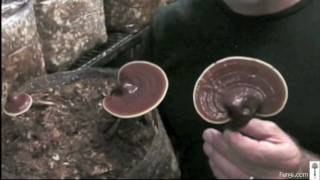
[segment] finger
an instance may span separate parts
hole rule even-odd
[[[226,175],[221,170],[217,168],[213,161],[210,159],[209,160],[209,165],[212,171],[214,176],[218,179],[228,179]]]
[[[242,160],[244,167],[249,170],[254,168],[258,172],[263,173],[268,172],[268,173],[279,167],[279,160],[283,157],[280,157],[284,155],[280,148],[271,143],[262,141],[258,141],[249,137],[245,136],[238,132],[233,132],[227,129],[224,134],[226,141],[230,148],[234,156],[238,157],[239,160]]]
[[[203,149],[206,155],[207,155],[210,159],[213,153],[213,149],[214,149],[225,157],[229,159],[229,161],[231,161],[239,165],[239,166],[243,165],[246,161],[243,161],[237,154],[230,150],[231,148],[228,144],[224,137],[225,136],[218,131],[214,129],[207,129],[203,134],[203,136],[205,140],[205,142],[203,146]]]
[[[244,171],[248,172],[253,169],[259,174],[263,173],[264,174],[268,173],[274,169],[273,167],[277,166],[277,160],[272,159],[268,159],[260,149],[262,149],[268,153],[269,145],[259,145],[260,142],[250,138],[242,135],[238,132],[231,132],[238,135],[240,137],[235,136],[235,137],[231,135],[231,138],[228,138],[228,131],[227,129],[223,135],[218,131],[214,129],[208,129],[203,133],[203,137],[208,145],[204,145],[204,150],[206,154],[210,159],[212,152],[211,148],[216,150],[230,161],[237,165],[237,166],[242,168]],[[267,150],[263,149],[263,147],[267,147]],[[278,157],[273,155],[270,157]],[[268,161],[272,161],[271,163]]]
[[[226,143],[224,139],[223,134],[216,130],[212,128],[211,128],[204,130],[203,137],[204,141],[209,144],[219,152],[223,154],[225,154],[229,152],[229,148],[227,143]]]
[[[270,121],[265,121],[257,119],[253,119],[249,121],[249,123],[244,127],[238,130],[248,136],[252,137],[253,139],[260,140],[268,141],[274,143],[280,143],[281,137],[283,137],[284,133],[276,124]]]
[[[236,178],[245,179],[249,179],[250,176],[242,170],[236,165],[230,161],[225,157],[221,154],[216,151],[213,150],[211,157],[212,157],[211,160],[215,165],[216,168],[222,171],[223,174],[228,178],[232,178],[232,179]]]
[[[246,159],[253,160],[260,160],[261,157],[255,156],[255,152],[258,156],[260,153],[260,147],[259,142],[246,136],[245,136],[238,132],[227,130],[226,130],[223,135],[225,139],[227,144],[231,147],[233,152],[235,152],[242,157],[245,157]],[[252,159],[252,155],[255,158],[259,158],[257,159]]]
[[[274,168],[276,167],[284,169],[284,170],[297,169],[296,164],[300,164],[294,161],[300,160],[299,159],[300,154],[299,150],[292,139],[276,124],[270,121],[264,121],[257,119],[252,119],[245,128],[240,129],[241,132],[252,137],[257,140],[260,145],[260,154],[262,154],[268,162],[265,162],[264,165],[268,164]],[[265,161],[259,161],[262,163]]]
[[[220,136],[221,134],[222,133],[217,130],[213,128],[209,128],[205,130],[202,135],[204,141],[209,142],[207,143],[212,144],[217,143],[214,140],[214,136]]]
[[[228,155],[226,152],[227,157],[215,150],[214,149],[211,145],[212,144],[204,143],[203,148],[205,153],[210,159],[215,160],[220,158],[220,156],[224,158],[225,160],[222,159],[222,164],[226,164],[224,166],[228,168],[226,169],[229,169],[227,161],[230,164],[235,164],[232,166],[237,167],[242,167],[237,169],[242,172],[241,178],[248,178],[244,175],[246,175],[246,173],[244,173],[246,169],[250,170],[252,166],[251,166],[244,161],[240,159],[238,159],[231,154],[229,153]],[[223,173],[225,178],[226,177],[231,178],[230,176],[226,176],[226,173]],[[218,167],[220,166],[218,164],[216,168],[219,169],[220,172],[222,170]],[[233,173],[232,174],[231,176],[236,178],[236,177]],[[237,170],[232,170],[232,172],[233,172]],[[213,155],[215,154],[220,154],[218,155]],[[222,172],[218,173],[221,174],[222,174]],[[233,163],[230,162],[232,161]],[[221,163],[216,163],[219,164]],[[234,169],[236,168],[231,168]],[[248,170],[247,172],[249,172]],[[261,172],[260,170],[259,172]],[[227,163],[224,163],[225,162]]]
[[[212,144],[210,144],[206,142],[203,144],[203,149],[204,153],[209,157],[207,158],[211,158],[212,154],[213,154],[213,149],[211,145]]]

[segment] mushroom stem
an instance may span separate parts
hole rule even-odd
[[[229,91],[227,91],[224,97],[224,105],[232,119],[230,125],[231,129],[237,129],[242,127],[246,125],[255,115],[257,111],[258,111],[263,100],[263,97],[260,92],[254,89],[250,88],[244,88],[246,89],[240,88],[236,88]]]
[[[111,94],[112,95],[116,95],[117,96],[118,95],[119,96],[123,94],[124,93],[121,83],[117,81],[115,87],[112,89]]]
[[[225,58],[214,63],[209,66],[202,72],[195,85],[193,93],[193,100],[196,111],[201,116],[203,120],[213,124],[219,124],[230,123],[237,127],[242,127],[253,117],[270,117],[275,115],[284,109],[286,103],[288,98],[288,89],[285,81],[279,71],[269,64],[261,60],[247,57],[235,56]]]
[[[118,129],[119,125],[121,121],[121,119],[117,118],[108,129],[108,131],[106,135],[105,136],[106,139],[108,140],[112,138],[115,134]]]
[[[121,82],[120,80],[117,80],[116,84],[114,88],[111,93],[111,94],[116,95],[124,95],[122,94],[127,93],[131,94],[135,92],[138,88],[137,86],[130,82],[126,81]]]
[[[103,107],[107,112],[116,117],[126,119],[138,117],[143,115],[149,112],[158,106],[162,100],[163,100],[168,88],[168,80],[164,71],[158,66],[149,62],[145,61],[132,61],[122,66],[118,72],[117,79],[113,88],[110,95],[105,96],[103,100]]]
[[[35,106],[36,105],[47,106],[51,106],[55,105],[55,103],[51,101],[41,100],[36,100],[38,101],[34,101]]]
[[[15,100],[17,96],[12,94],[8,94],[7,101],[14,101],[14,98]]]

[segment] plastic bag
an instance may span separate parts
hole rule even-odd
[[[1,56],[2,60],[1,62],[2,84],[2,105],[4,105],[8,91],[13,92],[20,86],[27,81],[35,77],[45,74],[45,64],[43,59],[43,55],[37,29],[33,6],[28,0],[24,0],[6,1],[2,1],[1,12],[2,16],[1,21]]]
[[[140,27],[145,25],[149,23],[157,9],[161,7],[166,5],[167,0],[104,0],[105,4],[106,21],[107,27],[117,30],[121,30],[129,28],[133,25]]]
[[[35,0],[34,4],[36,15],[39,34],[41,38],[46,65],[48,73],[63,70],[65,70],[73,64],[77,58],[78,58],[83,54],[97,45],[107,41],[107,33],[105,23],[103,4],[103,0]]]
[[[5,73],[1,72],[1,83],[2,81],[1,86],[2,86],[1,93],[1,94],[1,117],[3,113],[3,108],[6,103],[6,102],[8,95],[8,83],[4,81],[5,79],[4,74]]]

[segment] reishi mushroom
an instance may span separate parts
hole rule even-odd
[[[33,101],[32,97],[29,94],[23,93],[16,95],[8,95],[7,101],[5,105],[4,110],[3,112],[7,115],[12,117],[20,115],[28,111],[32,105]]]
[[[196,82],[193,93],[193,100],[196,111],[201,116],[203,120],[213,124],[220,124],[229,123],[231,127],[238,128],[244,126],[252,117],[268,117],[276,115],[284,108],[288,98],[288,89],[285,80],[278,70],[264,61],[247,57],[235,56],[223,59],[212,64],[204,70]]]
[[[116,89],[109,95],[104,98],[102,103],[105,110],[112,115],[121,118],[125,119],[138,117],[143,115],[149,112],[155,108],[161,103],[165,96],[168,88],[168,81],[167,77],[165,73],[160,67],[155,64],[149,62],[143,61],[131,61],[120,68],[118,72],[117,81],[118,84]]]

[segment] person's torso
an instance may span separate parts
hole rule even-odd
[[[320,110],[320,2],[316,0],[307,0],[284,12],[274,15],[255,18],[237,15],[226,10],[219,0],[180,0],[159,13],[154,22],[154,31],[156,39],[155,62],[162,66],[168,75],[170,83],[168,94],[160,107],[165,122],[169,129],[185,140],[191,139],[200,140],[203,130],[208,127],[214,127],[221,130],[221,126],[216,126],[206,123],[196,112],[193,106],[192,94],[195,82],[205,68],[212,63],[220,59],[230,56],[247,56],[256,58],[266,61],[279,70],[287,82],[289,93],[287,105],[281,113],[268,119],[278,123],[280,127],[298,140],[301,145],[310,150],[320,152]]]

